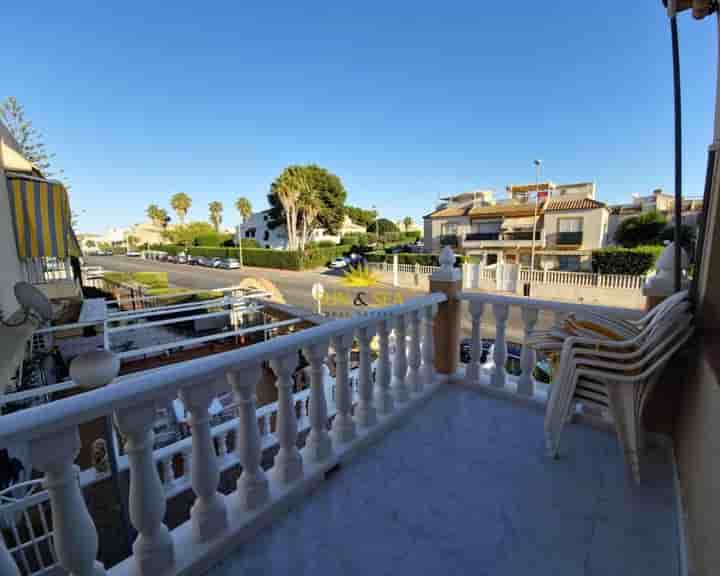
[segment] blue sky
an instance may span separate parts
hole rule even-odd
[[[255,208],[265,208],[269,183],[287,164],[315,162],[340,175],[349,193],[349,203],[366,207],[376,204],[384,217],[420,217],[432,208],[438,196],[485,186],[502,191],[507,184],[534,181],[533,158],[544,160],[544,176],[555,181],[596,180],[601,201],[620,201],[658,186],[673,190],[672,94],[669,25],[658,0],[463,2],[386,1],[306,2],[57,2],[11,3],[3,9],[0,97],[16,95],[72,180],[72,206],[80,213],[80,232],[140,222],[150,202],[168,207],[170,195],[181,190],[193,197],[192,219],[207,219],[207,203],[217,199],[225,204],[225,224],[239,221],[233,202],[240,195],[249,197]],[[685,13],[680,23],[683,74],[685,194],[702,194],[706,151],[712,135],[716,54],[713,23],[694,21]]]

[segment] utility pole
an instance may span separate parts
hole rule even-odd
[[[537,214],[538,208],[539,188],[540,174],[542,162],[537,158],[533,163],[534,163],[536,170],[535,204],[531,243],[531,257],[529,277],[529,285],[528,296],[531,296],[532,292],[532,288],[535,256],[535,244],[537,225]]]

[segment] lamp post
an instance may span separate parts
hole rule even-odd
[[[537,213],[538,207],[539,187],[540,175],[542,163],[538,158],[533,161],[536,169],[535,204],[531,243],[531,257],[529,277],[529,283],[528,296],[531,296],[532,292],[532,288],[535,256],[535,244],[537,224]]]
[[[372,209],[375,213],[376,243],[376,245],[378,245],[380,236],[379,231],[379,221],[377,208],[375,204],[372,204]]]
[[[240,269],[243,269],[244,264],[243,263],[242,241],[241,226],[237,224],[236,229],[236,242],[238,246],[239,252],[239,257]]]

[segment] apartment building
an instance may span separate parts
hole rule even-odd
[[[548,182],[536,185],[508,186],[508,198],[497,200],[485,190],[465,193],[447,199],[433,212],[424,217],[426,252],[438,252],[445,244],[487,265],[492,265],[501,262],[530,266],[534,246],[536,268],[568,270],[583,270],[591,268],[591,253],[605,244],[607,239],[609,211],[606,205],[595,200],[595,184],[586,182],[558,185]]]

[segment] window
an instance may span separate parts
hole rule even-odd
[[[444,223],[441,227],[441,235],[457,235],[458,227],[457,223]]]
[[[580,261],[579,256],[558,256],[559,266],[559,270],[570,271],[579,271],[580,267]]]
[[[267,230],[264,231],[263,239],[264,241],[268,241],[269,239],[269,231]]]
[[[248,238],[255,238],[256,230],[255,228],[249,228],[249,229],[245,231],[245,237]]]
[[[558,218],[558,233],[577,233],[582,232],[583,228],[583,218]]]

